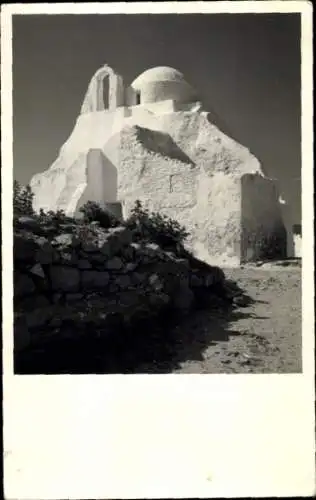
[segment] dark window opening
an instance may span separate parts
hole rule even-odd
[[[107,76],[103,81],[103,101],[104,109],[108,109],[109,107],[109,79]]]
[[[136,95],[136,105],[139,105],[141,103],[141,99],[140,92],[137,92]]]
[[[170,193],[173,192],[173,187],[172,180],[174,176],[172,175],[170,175],[169,178],[169,191]]]

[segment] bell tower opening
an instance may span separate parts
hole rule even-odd
[[[109,109],[109,77],[107,76],[106,75],[102,82],[103,88],[103,103],[104,109]]]
[[[136,92],[136,105],[140,105],[141,103],[141,94],[138,90],[138,92]]]

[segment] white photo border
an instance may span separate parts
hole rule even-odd
[[[2,216],[3,348],[4,474],[5,497],[9,499],[106,498],[150,498],[307,496],[315,494],[314,355],[314,281],[313,130],[313,92],[312,3],[305,1],[220,1],[216,2],[177,2],[25,4],[5,4],[1,10],[1,36]],[[303,373],[284,375],[112,375],[19,376],[13,374],[13,323],[12,188],[13,184],[12,75],[12,15],[57,14],[71,14],[210,13],[292,13],[301,13],[302,190],[302,289]]]

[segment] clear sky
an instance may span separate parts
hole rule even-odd
[[[60,148],[71,133],[89,82],[96,69],[106,63],[114,68],[128,84],[143,71],[153,66],[171,66],[184,73],[186,80],[198,90],[205,104],[205,108],[215,112],[223,126],[223,130],[252,151],[261,162],[266,174],[279,179],[282,193],[293,205],[298,223],[300,216],[300,186],[296,179],[300,179],[300,14],[257,14],[135,15],[17,15],[13,17],[13,76],[14,178],[26,184],[33,174],[47,169],[57,157]]]

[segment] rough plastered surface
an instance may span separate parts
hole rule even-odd
[[[259,241],[254,237],[253,245],[260,246],[263,230],[268,238],[282,225],[277,193],[271,180],[257,181],[242,190],[242,179],[245,174],[255,174],[255,178],[263,180],[263,176],[259,162],[247,149],[228,137],[210,122],[209,113],[199,111],[199,105],[194,106],[198,111],[157,112],[159,106],[156,102],[154,112],[144,106],[122,107],[114,111],[89,113],[79,116],[73,132],[62,148],[59,157],[49,170],[33,177],[31,184],[35,195],[35,209],[63,209],[70,215],[75,214],[83,203],[88,200],[110,202],[121,201],[123,205],[123,215],[127,216],[137,198],[149,209],[166,213],[185,225],[191,233],[191,239],[188,243],[198,256],[214,263],[238,264],[243,259],[245,251],[242,242],[242,224],[249,225],[248,230],[257,235],[256,223],[260,224],[261,231]],[[244,193],[251,198],[251,209],[242,204]],[[248,259],[254,257],[259,251],[248,252]],[[242,216],[253,211],[253,219],[249,218]],[[254,185],[254,196],[248,195]]]

